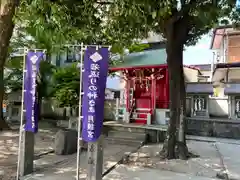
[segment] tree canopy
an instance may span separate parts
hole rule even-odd
[[[152,0],[134,0],[130,1],[126,0],[114,0],[109,3],[109,17],[108,26],[117,27],[122,34],[131,34],[137,38],[144,36],[150,31],[161,33],[167,40],[173,30],[177,32],[174,34],[181,34],[182,42],[187,45],[194,45],[200,37],[211,29],[223,23],[236,23],[239,19],[239,13],[235,7],[236,0],[168,0],[164,1]]]
[[[150,31],[161,34],[166,41],[167,62],[170,81],[170,120],[166,138],[161,154],[164,158],[171,158],[180,157],[185,159],[188,155],[183,151],[187,150],[186,145],[185,136],[176,133],[178,125],[184,129],[184,121],[180,114],[184,113],[185,101],[185,87],[183,69],[183,54],[184,46],[189,45],[194,45],[202,35],[207,33],[213,28],[220,25],[222,23],[229,23],[238,24],[239,18],[239,12],[235,7],[236,0],[168,0],[164,1],[152,0],[134,0],[130,1],[126,0],[112,0],[107,3],[108,8],[106,11],[108,19],[107,20],[107,28],[110,35],[111,33],[111,29],[118,29],[118,35],[124,34],[124,36],[133,39],[144,37]],[[179,156],[176,153],[177,140],[181,143],[178,143],[180,152]],[[182,149],[181,145],[185,145]],[[106,6],[106,4],[101,5]]]
[[[65,67],[58,68],[54,74],[53,75],[53,81],[52,85],[53,91],[55,93],[52,94],[59,104],[59,106],[63,107],[67,107],[67,106],[71,107],[75,107],[78,105],[80,88],[80,73],[79,68],[76,63],[73,64]]]
[[[65,44],[79,44],[82,42],[85,44],[112,45],[112,53],[118,52],[122,52],[123,48],[127,46],[131,46],[132,44],[136,44],[131,32],[125,35],[115,27],[109,26],[107,23],[108,15],[106,10],[106,6],[101,3],[91,0],[87,1],[69,0],[53,0],[49,1],[41,0],[21,0],[15,16],[15,27],[12,39],[12,47],[21,47],[25,46],[30,48],[47,49],[47,53],[58,52]]]
[[[149,31],[155,32],[161,34],[166,41],[167,60],[170,80],[170,108],[171,112],[170,123],[168,131],[167,142],[168,147],[167,158],[175,158],[176,132],[179,119],[180,108],[183,103],[184,91],[183,75],[182,68],[183,60],[182,56],[184,45],[190,45],[195,44],[200,37],[221,22],[228,23],[238,23],[239,18],[239,14],[235,7],[235,0],[167,0],[163,1],[155,0],[101,0],[97,1],[93,0],[84,1],[74,0],[22,0],[18,9],[15,21],[15,34],[16,40],[13,39],[12,44],[18,44],[19,42],[31,48],[43,48],[51,52],[67,43],[77,43],[81,42],[89,44],[109,44],[113,45],[113,51],[119,52],[124,48],[148,36]],[[0,64],[2,69],[6,56],[6,48],[0,48]],[[11,16],[14,12],[12,7],[8,21],[12,21]],[[2,18],[0,22],[8,23]],[[9,43],[7,38],[5,43]],[[12,35],[8,33],[8,37]]]

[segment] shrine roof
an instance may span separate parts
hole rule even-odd
[[[110,67],[111,70],[120,70],[133,68],[140,67],[155,67],[162,66],[167,64],[166,59],[167,61],[167,57],[166,50],[164,49],[155,49],[153,50],[148,50],[140,52],[132,53],[123,57],[121,61],[114,65],[115,66]]]
[[[213,87],[211,83],[203,82],[193,82],[191,83],[187,83],[186,86],[186,93],[189,94],[213,94]]]
[[[232,84],[228,83],[224,89],[225,96],[226,95],[236,94],[240,94],[240,84],[238,83],[234,84],[236,83],[230,83]]]

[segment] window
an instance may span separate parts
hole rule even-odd
[[[67,48],[67,57],[66,62],[73,62],[74,58],[74,48]]]
[[[201,111],[207,108],[207,101],[206,97],[202,96],[195,96],[193,97],[194,99],[194,109],[198,111]]]
[[[71,47],[67,47],[66,50],[66,61],[64,61],[68,63],[77,62],[79,59],[80,61],[81,56],[80,51],[81,53],[80,49],[81,48],[77,46],[73,46]]]
[[[240,45],[240,36],[235,34],[231,34],[233,35],[229,35],[228,38],[228,62],[239,62],[240,60],[240,55],[239,51]]]
[[[240,118],[240,96],[236,96],[235,99],[235,114],[236,118]]]
[[[12,116],[18,116],[19,114],[19,108],[17,107],[12,107]]]

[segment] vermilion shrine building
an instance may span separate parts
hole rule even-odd
[[[110,71],[115,72],[119,72],[121,77],[122,87],[121,95],[116,114],[116,120],[120,121],[121,120],[126,123],[130,123],[145,124],[149,125],[152,124],[166,124],[169,119],[169,84],[168,67],[166,61],[166,53],[165,48],[161,48],[157,49],[151,49],[140,52],[130,54],[124,57],[121,63],[119,63],[111,68]],[[198,80],[199,70],[193,67],[184,66],[184,70],[185,78],[187,82],[197,82]]]

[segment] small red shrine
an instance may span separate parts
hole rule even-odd
[[[124,121],[140,124],[166,124],[169,119],[169,84],[168,67],[166,61],[166,54],[165,49],[157,49],[153,50],[148,50],[141,52],[133,53],[128,55],[124,57],[122,62],[110,68],[110,71],[119,72],[121,73],[121,78],[125,83],[123,93],[124,91],[124,97],[121,98],[125,99],[123,106],[125,114],[123,120]]]

